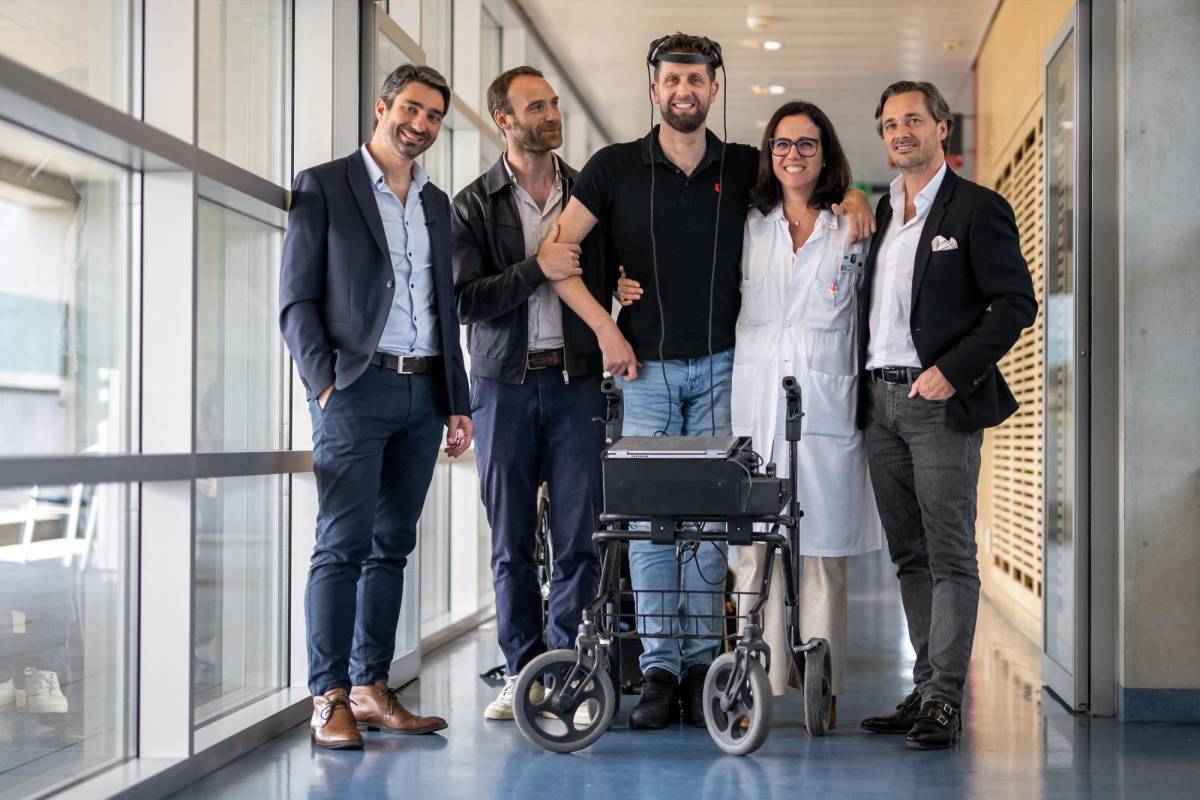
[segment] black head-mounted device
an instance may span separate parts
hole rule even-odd
[[[676,53],[663,51],[663,46],[673,36],[663,36],[651,42],[647,55],[647,64],[656,67],[659,63],[664,61],[673,63],[694,64],[710,64],[714,70],[723,67],[723,60],[721,47],[719,43],[704,37],[700,37],[700,46],[703,53]]]

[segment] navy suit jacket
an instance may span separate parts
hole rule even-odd
[[[280,281],[280,328],[310,400],[332,383],[339,390],[353,383],[366,369],[382,335],[394,294],[394,277],[382,221],[361,152],[301,171],[294,180],[288,224],[284,240]],[[442,381],[437,381],[440,409],[444,415],[469,415],[468,385],[461,351],[452,271],[449,202],[447,195],[430,182],[420,192],[430,243],[443,369]]]

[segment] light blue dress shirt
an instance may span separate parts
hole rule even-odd
[[[397,355],[433,356],[441,353],[430,244],[420,192],[429,181],[429,176],[417,161],[412,165],[412,180],[404,203],[389,189],[384,175],[364,144],[360,150],[372,185],[374,197],[382,220],[394,277],[394,296],[377,350]]]

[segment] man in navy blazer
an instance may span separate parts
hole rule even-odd
[[[448,195],[433,185],[416,159],[435,142],[451,97],[445,79],[432,68],[403,65],[387,76],[376,103],[376,126],[371,139],[352,155],[300,172],[295,179],[280,278],[280,325],[306,390],[313,424],[313,459],[319,498],[316,538],[304,601],[308,633],[309,687],[315,700],[310,733],[315,744],[331,748],[361,748],[360,723],[392,733],[429,733],[447,726],[442,718],[414,716],[402,707],[387,683],[402,599],[404,568],[416,542],[416,529],[446,425],[446,454],[455,458],[469,447],[473,431],[469,413],[468,386],[460,347],[451,262],[451,235]]]

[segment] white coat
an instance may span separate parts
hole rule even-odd
[[[822,211],[809,240],[793,253],[787,222],[780,206],[766,216],[752,209],[746,221],[742,260],[741,309],[737,324],[732,386],[732,433],[751,436],[755,448],[764,460],[776,462],[780,475],[788,475],[787,450],[783,436],[781,379],[792,374],[800,382],[803,407],[802,438],[798,446],[798,495],[804,515],[799,527],[800,554],[825,557],[857,555],[881,548],[882,528],[868,474],[864,435],[855,427],[859,374],[856,333],[858,292],[861,282],[861,257],[857,267],[843,263],[850,232],[830,211]]]

